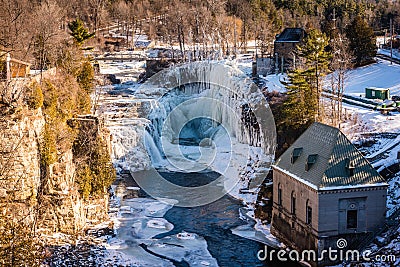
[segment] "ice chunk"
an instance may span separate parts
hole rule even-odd
[[[155,253],[177,261],[181,261],[183,260],[189,263],[190,266],[211,266],[215,267],[218,266],[217,260],[213,258],[207,249],[207,243],[204,238],[194,233],[182,232],[175,235],[166,237],[155,241],[147,247],[151,251]]]

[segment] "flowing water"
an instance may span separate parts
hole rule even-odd
[[[298,264],[285,262],[286,263],[280,263],[276,261],[268,262],[264,262],[257,259],[257,251],[264,249],[264,244],[235,235],[230,230],[236,227],[248,223],[239,218],[239,208],[243,207],[242,203],[226,194],[225,196],[212,203],[198,207],[187,208],[173,206],[163,217],[175,226],[173,230],[153,237],[159,239],[169,236],[175,235],[183,231],[197,234],[205,239],[207,243],[207,248],[210,253],[217,261],[219,266],[226,267],[252,266],[298,266]],[[165,172],[160,174],[166,179],[178,185],[191,187],[205,185],[218,178],[220,174],[213,172],[189,173]],[[175,266],[190,266],[185,261],[177,262],[173,262]]]

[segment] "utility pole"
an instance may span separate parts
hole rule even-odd
[[[386,41],[387,29],[385,29],[384,38],[384,40],[383,45],[386,46]]]
[[[236,17],[234,14],[234,54],[236,59],[237,42],[237,38],[236,34],[237,36],[236,30],[237,32],[236,27]]]
[[[390,50],[391,66],[393,63],[393,22],[391,17],[390,19]]]

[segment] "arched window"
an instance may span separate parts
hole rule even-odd
[[[308,224],[312,224],[312,209],[309,199],[306,202],[306,223]]]
[[[291,196],[291,212],[294,216],[296,213],[296,198],[295,193],[296,192],[292,191]]]
[[[278,193],[277,191],[278,196],[277,197],[278,205],[282,205],[282,187],[280,182],[278,185]]]

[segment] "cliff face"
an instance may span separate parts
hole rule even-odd
[[[48,166],[46,179],[43,174],[44,170],[41,166],[40,140],[45,124],[45,120],[41,109],[31,110],[27,108],[22,108],[12,115],[2,116],[0,120],[0,202],[13,204],[18,203],[27,210],[31,210],[34,205],[38,204],[39,214],[38,226],[48,232],[58,232],[73,233],[84,228],[90,223],[94,223],[104,220],[107,216],[108,197],[106,194],[97,198],[83,199],[80,194],[75,180],[76,174],[76,166],[71,148],[63,152],[58,151],[56,162]],[[107,138],[107,132],[101,130],[102,138]]]
[[[28,110],[24,110],[12,115],[2,117],[0,121],[0,150],[1,154],[0,165],[0,175],[3,179],[0,179],[0,197],[3,199],[11,198],[16,201],[25,201],[31,199],[36,199],[40,183],[40,168],[39,139],[45,123],[44,118],[40,109],[32,111]]]

